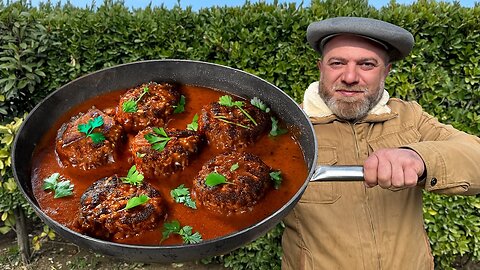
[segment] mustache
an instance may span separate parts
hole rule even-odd
[[[365,87],[357,85],[349,85],[341,83],[342,84],[337,84],[332,87],[333,92],[334,91],[343,90],[355,92],[364,92],[368,93],[369,91],[368,87]]]

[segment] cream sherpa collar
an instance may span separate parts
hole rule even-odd
[[[310,85],[305,92],[303,102],[303,108],[306,114],[310,117],[322,117],[329,116],[333,114],[332,112],[321,98],[318,93],[319,86],[319,82],[317,81],[310,84]],[[370,110],[369,114],[373,114],[378,115],[392,112],[388,106],[387,103],[390,97],[387,91],[384,90],[383,96],[376,106]]]

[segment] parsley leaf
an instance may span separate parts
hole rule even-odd
[[[236,107],[252,122],[255,126],[258,125],[257,123],[250,114],[247,113],[242,107],[244,106],[244,102],[240,101],[236,101],[234,102],[231,96],[227,95],[226,95],[219,97],[219,104],[224,106],[231,107],[235,106]]]
[[[197,232],[193,233],[193,229],[191,226],[187,226],[181,227],[179,222],[176,220],[171,221],[173,222],[168,223],[164,223],[161,242],[168,238],[173,234],[177,234],[181,236],[184,243],[189,244],[199,243],[202,241],[202,237],[200,233]]]
[[[227,182],[225,176],[216,172],[211,172],[213,173],[208,174],[206,178],[205,184],[210,187],[213,187],[222,184],[232,184],[231,182]]]
[[[274,172],[270,172],[270,175],[271,179],[274,183],[274,187],[275,189],[279,189],[283,179],[282,180],[281,171],[272,171]]]
[[[127,203],[124,209],[127,210],[135,207],[147,203],[150,198],[146,195],[143,194],[137,197],[133,197],[127,201]]]
[[[86,134],[86,137],[90,137],[95,144],[103,142],[105,139],[104,135],[101,133],[92,133],[95,128],[100,127],[104,124],[104,122],[102,116],[98,116],[93,119],[91,119],[85,124],[79,124],[77,127],[78,131]]]
[[[239,164],[237,163],[236,163],[232,165],[230,169],[231,173],[232,172],[239,168]]]
[[[185,96],[183,95],[181,95],[180,99],[178,104],[173,106],[175,108],[174,111],[175,114],[181,113],[185,111],[185,104],[186,104],[185,100]]]
[[[171,190],[170,194],[175,201],[175,202],[179,203],[183,203],[184,205],[193,209],[196,209],[196,203],[191,198],[188,188],[186,188],[183,183],[182,185],[181,185],[175,189]]]
[[[126,177],[121,178],[122,182],[137,186],[141,184],[143,182],[144,178],[144,176],[137,171],[135,165],[133,165],[129,170]]]
[[[171,139],[166,133],[164,129],[155,127],[156,128],[153,128],[154,133],[155,133],[161,136],[156,135],[151,133],[146,134],[144,137],[152,146],[153,149],[159,151],[163,151],[166,146],[166,145]]]
[[[54,198],[59,198],[68,196],[73,194],[73,190],[74,186],[75,185],[71,184],[69,180],[66,180],[58,182],[59,177],[60,179],[60,174],[58,173],[53,173],[52,175],[44,179],[43,189],[46,190],[53,190],[54,192]]]
[[[269,135],[272,136],[277,136],[282,135],[287,133],[288,131],[287,129],[283,129],[278,126],[278,123],[279,121],[273,117],[271,117],[272,125],[271,131],[270,131]]]
[[[195,114],[193,118],[191,123],[187,125],[187,130],[197,131],[198,129],[198,121],[199,117],[198,114]]]
[[[261,100],[257,97],[253,97],[250,102],[252,105],[267,113],[270,112],[270,108]]]
[[[149,92],[149,90],[148,86],[143,87],[143,91],[137,100],[131,99],[130,99],[122,104],[122,110],[127,113],[133,113],[138,111],[138,103],[145,94]]]
[[[200,233],[197,232],[193,233],[193,228],[190,226],[185,226],[180,230],[179,234],[182,238],[184,243],[188,244],[192,244],[199,243],[202,241],[202,237]]]

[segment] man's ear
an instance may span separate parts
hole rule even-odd
[[[384,80],[385,80],[392,68],[392,63],[388,63],[390,64],[387,64],[385,71]]]
[[[317,60],[317,67],[320,71],[321,70],[322,64],[322,59],[321,58]]]

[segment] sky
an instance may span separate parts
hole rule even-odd
[[[216,6],[242,6],[247,0],[165,0],[161,1],[155,0],[124,0],[125,7],[140,8],[147,6],[151,2],[153,6],[159,6],[163,3],[167,8],[171,8],[179,2],[181,7],[184,8],[190,5],[194,11],[202,8],[206,8]],[[76,6],[81,7],[90,6],[93,0],[70,0],[70,3]],[[391,0],[369,0],[369,4],[377,8],[381,8],[383,6],[388,4]],[[480,0],[460,0],[461,5],[465,7],[473,7],[475,3],[480,1]],[[280,3],[291,3],[295,2],[298,6],[302,1],[277,0]],[[396,0],[397,3],[410,4],[416,1],[413,0]],[[275,0],[250,0],[251,3],[260,2],[273,3]],[[41,2],[46,2],[46,0],[31,0],[33,6],[37,6]],[[68,0],[51,0],[52,4],[57,2],[66,3]],[[304,7],[310,5],[310,0],[304,0]],[[95,2],[99,4],[103,3],[103,0],[96,0]],[[454,2],[449,0],[448,0],[445,2]]]

